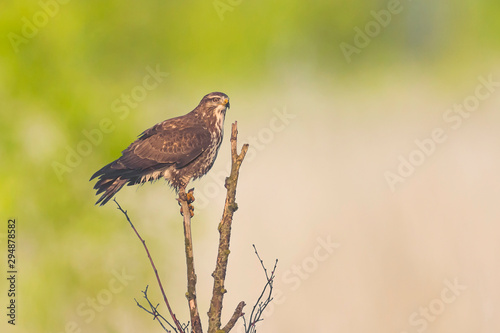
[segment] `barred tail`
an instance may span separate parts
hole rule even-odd
[[[122,179],[119,177],[114,179],[102,179],[102,178],[98,181],[94,187],[94,189],[97,189],[97,194],[104,192],[95,205],[100,204],[100,206],[105,204],[127,183],[128,179]]]
[[[102,193],[102,195],[96,203],[101,206],[107,203],[130,179],[124,178],[116,169],[116,161],[105,166],[95,173],[93,175],[90,180],[92,180],[97,177],[100,177],[94,187],[97,190],[96,195]]]
[[[99,178],[93,188],[97,190],[96,195],[103,193],[96,204],[104,205],[126,184],[129,186],[155,180],[162,174],[162,167],[168,167],[170,164],[157,164],[157,171],[152,171],[153,168],[145,169],[133,169],[129,168],[119,159],[105,166],[92,175],[90,182],[95,178]]]

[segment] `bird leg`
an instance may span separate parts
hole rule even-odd
[[[190,214],[191,217],[195,216],[194,215],[194,206],[191,204],[195,201],[194,192],[194,188],[191,189],[186,193],[184,188],[181,188],[179,192],[179,197],[178,202],[179,200],[179,205],[181,205],[180,200],[186,201],[188,205]],[[181,206],[180,212],[183,217],[183,215],[182,208]]]

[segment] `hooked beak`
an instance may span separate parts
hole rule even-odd
[[[230,108],[229,98],[228,100],[228,98],[224,98],[223,102],[222,103],[226,108]]]

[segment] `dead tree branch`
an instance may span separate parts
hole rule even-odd
[[[126,211],[122,209],[118,202],[114,198],[114,201],[118,207],[117,207],[125,216],[130,225],[139,239],[143,245],[155,274],[157,281],[163,297],[165,303],[171,316],[173,321],[179,332],[185,332],[181,324],[177,319],[171,308],[164,290],[157,270],[145,241],[140,235],[131,221]]]
[[[185,246],[187,273],[187,282],[188,282],[186,295],[190,311],[192,333],[202,333],[202,328],[196,298],[196,287],[197,277],[195,273],[193,247],[191,231],[191,212],[190,212],[186,194],[185,192],[180,192],[178,200],[181,206],[184,226]]]
[[[226,292],[224,285],[228,261],[231,229],[233,214],[238,208],[235,200],[237,183],[239,174],[239,170],[248,149],[248,144],[244,144],[239,155],[237,151],[237,121],[232,125],[231,140],[231,152],[232,162],[230,175],[226,178],[225,185],[227,192],[223,214],[218,228],[220,235],[216,267],[212,275],[214,279],[213,293],[208,314],[209,318],[209,324],[208,333],[219,333],[221,325],[221,317],[223,296]],[[229,321],[222,331],[226,333],[231,330],[239,317],[243,315],[242,311],[245,304],[244,302],[240,302]]]

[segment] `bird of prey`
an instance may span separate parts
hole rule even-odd
[[[188,182],[206,174],[213,165],[223,138],[223,129],[226,110],[230,107],[229,98],[226,94],[219,92],[213,92],[203,97],[198,106],[192,111],[185,115],[163,121],[146,130],[122,152],[122,156],[94,173],[90,180],[99,177],[94,187],[97,191],[96,195],[103,194],[95,204],[105,205],[125,184],[129,186],[156,180],[162,177],[181,195],[185,195],[185,190]]]

